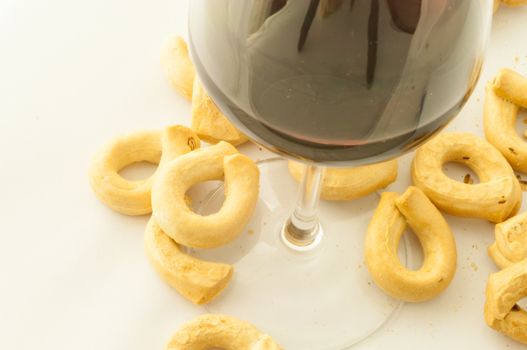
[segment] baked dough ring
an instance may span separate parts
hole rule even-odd
[[[500,0],[494,0],[493,7],[493,12],[495,13],[498,9],[500,4]]]
[[[487,140],[499,150],[515,170],[523,172],[527,172],[527,143],[516,133],[516,121],[518,114],[519,106],[527,106],[527,79],[508,69],[502,69],[494,81],[495,82],[487,84],[484,107],[484,129]]]
[[[163,48],[161,58],[161,64],[164,69],[171,84],[174,89],[188,100],[192,99],[193,82],[195,77],[195,70],[189,56],[187,44],[185,42],[180,36],[175,36],[170,38]]]
[[[170,39],[163,50],[161,62],[165,70],[169,80],[174,89],[186,98],[192,101],[192,128],[198,135],[204,141],[215,144],[222,140],[229,142],[234,145],[239,145],[248,141],[248,138],[235,128],[223,114],[219,110],[205,91],[195,72],[195,70],[189,56],[187,45],[181,37],[175,36]]]
[[[527,4],[527,0],[501,0],[502,3],[508,6],[518,6],[525,5]]]
[[[201,149],[177,158],[161,168],[152,190],[152,196],[153,214],[161,228],[175,241],[188,247],[203,248],[214,248],[231,241],[240,234],[252,215],[258,197],[259,187],[259,172],[257,167],[251,159],[237,152],[235,148],[228,143],[222,141],[216,145]],[[186,204],[184,198],[185,194],[189,188],[198,183],[211,180],[218,180],[224,178],[225,186],[225,200],[221,209],[216,213],[206,216],[199,215],[191,210]]]
[[[486,323],[492,328],[522,343],[527,344],[527,313],[519,308],[516,303],[527,295],[527,260],[511,265],[511,266],[496,273],[490,275],[487,283],[486,294],[486,300],[484,310],[484,315]]]
[[[326,169],[323,180],[321,194],[321,198],[327,200],[350,200],[364,196],[376,191],[384,188],[395,181],[397,177],[397,160],[391,160],[381,163],[351,168],[330,168]],[[290,173],[296,181],[301,181],[302,176],[305,166],[301,163],[289,161],[288,165]]]
[[[133,163],[143,161],[156,164],[163,163],[170,159],[200,147],[199,139],[192,130],[183,126],[171,126],[162,131],[142,131],[118,137],[96,154],[89,169],[89,176],[90,184],[97,197],[104,203],[114,210],[127,215],[143,215],[151,212],[151,189],[153,180],[158,171],[146,179],[137,181],[126,180],[117,173],[125,167]]]
[[[488,252],[490,256],[494,261],[498,267],[502,269],[527,258],[527,212],[515,216],[495,226],[495,242],[489,247]]]
[[[493,222],[500,222],[515,214],[521,205],[522,194],[520,185],[512,169],[503,156],[491,145],[484,140],[474,135],[467,133],[442,133],[418,149],[412,164],[412,178],[415,185],[422,189],[431,201],[440,209],[452,215],[483,218]],[[480,180],[480,184],[465,184],[449,178],[442,170],[442,165],[448,162],[456,162],[465,164],[475,172]]]
[[[192,127],[201,139],[209,143],[215,144],[222,140],[230,143],[236,146],[247,142],[248,138],[235,128],[223,114],[219,110],[215,105],[204,89],[199,79],[195,79],[193,87],[192,104]]]
[[[281,350],[281,347],[268,335],[263,333],[251,324],[233,317],[223,315],[207,314],[198,317],[184,325],[173,336],[166,348],[168,350],[203,350],[213,348],[219,348],[227,350]]]
[[[410,302],[420,302],[428,300],[440,294],[450,283],[455,273],[457,257],[455,239],[446,221],[441,214],[421,190],[416,187],[411,186],[401,195],[391,192],[382,192],[380,202],[369,225],[366,237],[365,248],[365,258],[367,266],[375,283],[388,294],[395,298]],[[397,252],[401,237],[406,227],[407,221],[420,241],[423,251],[423,264],[420,269],[416,271],[408,269],[400,263]]]
[[[146,255],[163,280],[175,289],[186,298],[196,304],[203,304],[207,303],[217,296],[226,286],[231,279],[233,271],[232,266],[226,264],[202,261],[186,254],[181,251],[177,243],[164,233],[152,217],[147,225],[144,238]]]

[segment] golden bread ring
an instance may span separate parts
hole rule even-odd
[[[190,59],[187,45],[183,39],[177,35],[169,39],[162,51],[161,59],[161,63],[173,88],[183,96],[189,100],[192,99],[193,82],[195,77],[195,72],[194,67]]]
[[[489,276],[486,291],[486,300],[484,310],[484,315],[486,323],[492,328],[522,343],[527,344],[527,313],[519,308],[516,304],[519,300],[527,296],[527,260],[524,260]]]
[[[527,212],[524,212],[496,225],[495,228],[495,242],[489,247],[488,252],[490,256],[494,261],[498,267],[502,269],[527,258]]]
[[[396,180],[398,167],[397,160],[391,160],[381,163],[351,168],[330,168],[326,169],[323,179],[321,194],[321,198],[327,200],[350,200],[364,196],[376,191],[384,188]],[[301,181],[305,166],[300,162],[288,161],[288,167],[290,173],[296,181]]]
[[[500,4],[500,0],[494,0],[493,7],[493,12],[495,13],[498,9]]]
[[[184,325],[173,336],[166,348],[168,350],[201,350],[215,348],[219,348],[227,350],[281,350],[281,347],[268,335],[263,333],[251,324],[247,322],[225,315],[206,314],[198,317]]]
[[[484,112],[484,129],[487,140],[499,150],[515,170],[523,172],[527,172],[527,143],[517,134],[515,125],[519,110],[519,106],[527,107],[527,78],[524,77],[508,69],[502,69],[496,78],[493,83],[487,84],[485,97]]]
[[[231,241],[240,234],[252,215],[258,197],[259,187],[259,172],[257,167],[251,159],[237,152],[235,148],[228,143],[222,141],[213,146],[197,150],[177,158],[167,164],[161,168],[152,189],[152,196],[153,214],[157,222],[166,234],[179,243],[189,247],[202,248],[214,248]],[[189,188],[198,183],[211,180],[219,180],[223,178],[225,185],[225,200],[220,210],[216,213],[205,216],[200,215],[192,211],[185,202],[185,194]]]
[[[176,242],[166,235],[152,217],[147,225],[144,238],[146,255],[164,281],[174,288],[182,295],[189,300],[196,304],[203,304],[207,303],[217,296],[227,285],[231,279],[233,271],[233,267],[227,264],[210,262],[199,260],[182,252]]]
[[[169,159],[191,151],[201,145],[199,139],[193,131],[183,126],[171,126],[162,131],[142,131],[118,137],[97,153],[92,162],[89,172],[90,185],[98,198],[115,211],[128,215],[143,215],[151,212],[151,189],[153,180],[158,171],[146,179],[137,181],[126,180],[117,173],[125,167],[133,163],[143,161],[155,164],[164,163]]]
[[[366,237],[365,248],[365,258],[368,269],[375,283],[388,294],[395,298],[410,302],[420,302],[428,300],[440,294],[450,283],[455,273],[457,257],[455,239],[446,221],[441,214],[421,190],[416,187],[411,186],[401,195],[391,192],[382,192],[380,202],[369,225]],[[423,264],[420,269],[416,271],[408,269],[400,263],[397,252],[400,240],[406,227],[406,222],[412,228],[420,242],[423,250]]]
[[[508,6],[518,6],[525,5],[527,4],[527,0],[500,0],[502,3]]]
[[[474,135],[467,133],[442,133],[418,149],[412,164],[412,178],[415,185],[423,190],[430,200],[440,209],[452,215],[483,218],[493,222],[500,222],[515,214],[521,205],[522,194],[520,185],[512,169],[503,156],[494,147],[484,140]],[[480,184],[467,184],[456,181],[448,177],[442,170],[442,166],[450,161],[465,164],[475,172],[480,180]]]
[[[219,110],[215,105],[204,89],[199,79],[195,79],[193,87],[192,104],[192,128],[198,135],[201,139],[209,143],[215,144],[222,140],[230,143],[236,146],[247,142],[248,138],[234,127],[229,121]]]
[[[233,126],[230,122],[219,110],[205,91],[195,72],[194,67],[190,59],[186,42],[181,37],[177,36],[169,39],[162,53],[161,63],[165,70],[169,80],[174,89],[186,98],[192,101],[192,128],[202,140],[214,144],[222,140],[230,143],[234,145],[239,145],[248,141],[248,138]]]

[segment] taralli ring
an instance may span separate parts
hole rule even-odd
[[[376,191],[384,188],[396,180],[397,176],[397,160],[391,160],[389,161],[371,165],[362,166],[351,168],[330,168],[326,169],[323,180],[321,192],[321,198],[327,200],[350,200],[364,196]],[[305,167],[301,163],[289,161],[288,165],[290,173],[296,181],[300,181]]]
[[[446,221],[441,214],[420,189],[411,186],[401,195],[391,192],[382,192],[380,202],[369,225],[366,237],[365,248],[365,258],[368,269],[375,283],[388,294],[395,298],[410,302],[420,302],[428,300],[436,296],[446,289],[455,274],[457,257],[455,239]],[[421,243],[424,258],[422,267],[418,271],[411,270],[402,265],[397,254],[400,240],[408,223],[413,230]]]
[[[181,329],[176,332],[168,344],[165,350],[202,350],[214,348],[219,348],[227,350],[281,350],[281,347],[268,335],[263,333],[251,324],[233,317],[222,315],[207,314],[200,316],[184,325]]]
[[[484,310],[484,315],[486,323],[492,328],[522,343],[527,344],[527,313],[519,307],[516,303],[527,295],[527,260],[511,265],[511,266],[496,273],[490,275],[487,283],[486,294],[486,300]]]
[[[228,243],[239,235],[249,220],[255,207],[259,191],[259,172],[257,167],[251,159],[241,154],[230,144],[222,141],[217,145],[197,150],[177,158],[162,167],[153,186],[152,195],[153,214],[157,222],[164,232],[177,242],[189,247],[202,248],[213,248]],[[194,185],[201,182],[224,179],[225,189],[225,200],[219,211],[211,215],[203,216],[192,211],[185,202],[185,192]]]
[[[196,75],[194,67],[189,56],[187,45],[181,37],[176,36],[170,39],[163,50],[161,62],[165,70],[169,80],[174,89],[186,98],[192,101],[192,128],[198,135],[204,141],[215,144],[222,140],[230,143],[236,146],[248,141],[248,138],[233,126],[229,121],[219,110],[208,95]]]
[[[151,193],[152,183],[158,171],[146,179],[138,181],[127,180],[120,176],[118,172],[125,167],[133,163],[143,161],[155,164],[162,164],[171,159],[200,147],[200,140],[193,131],[183,126],[171,126],[162,131],[142,131],[119,137],[110,143],[95,156],[90,167],[89,174],[90,185],[98,198],[115,211],[128,215],[143,215],[151,212]]]
[[[493,222],[500,222],[515,214],[521,205],[522,194],[520,185],[512,169],[503,156],[491,145],[483,139],[468,133],[443,133],[428,142],[417,150],[412,165],[412,178],[415,185],[423,190],[427,197],[440,209],[452,215],[483,218]],[[480,180],[479,184],[467,184],[456,181],[448,177],[442,170],[443,165],[449,162],[458,162],[466,165],[476,173]]]
[[[199,79],[195,79],[193,86],[192,105],[192,128],[203,141],[214,144],[222,140],[230,143],[235,146],[247,142],[248,138],[234,127],[229,121],[219,110],[205,91]]]
[[[223,290],[231,279],[233,271],[232,266],[226,264],[203,261],[183,253],[177,243],[175,242],[163,232],[152,216],[147,226],[144,239],[146,254],[153,265],[161,277],[171,286],[186,298],[196,304],[204,304],[209,302]]]
[[[527,5],[527,0],[500,0],[501,2],[502,3],[508,6],[516,6]]]
[[[507,69],[502,69],[492,83],[487,84],[485,97],[484,110],[484,130],[487,140],[500,151],[514,169],[523,172],[527,172],[527,143],[516,133],[516,121],[519,110],[519,106],[527,108],[527,79],[511,70]]]
[[[499,268],[503,269],[513,264],[521,261],[527,258],[527,212],[515,216],[495,226],[495,242],[489,247],[488,252],[490,256]]]
[[[183,96],[189,100],[193,99],[192,98],[193,83],[195,78],[195,72],[194,67],[190,59],[187,45],[183,39],[179,36],[175,36],[170,38],[164,47],[161,57],[161,63],[173,88]]]

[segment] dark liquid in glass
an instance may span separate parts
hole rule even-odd
[[[191,21],[191,49],[198,73],[215,102],[233,122],[256,141],[282,154],[332,165],[350,165],[377,161],[395,156],[418,145],[439,130],[458,113],[472,90],[480,71],[485,14],[480,0],[313,0],[201,0],[199,20]]]

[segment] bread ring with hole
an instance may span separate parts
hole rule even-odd
[[[178,244],[165,234],[152,217],[148,223],[145,232],[144,241],[146,254],[152,264],[163,280],[165,281],[187,299],[196,304],[204,304],[209,302],[219,294],[226,287],[232,276],[233,270],[232,266],[226,264],[203,261],[195,258],[182,252]]]
[[[194,67],[190,59],[186,42],[180,36],[172,36],[167,42],[163,48],[161,58],[161,64],[164,69],[169,81],[174,89],[188,100],[192,100],[193,83],[196,75]]]
[[[117,173],[125,167],[133,163],[143,161],[155,164],[163,164],[171,159],[200,147],[200,140],[192,130],[183,126],[171,126],[162,131],[141,131],[118,137],[96,154],[92,161],[89,171],[90,184],[97,197],[104,203],[115,211],[128,215],[143,215],[151,212],[151,189],[153,180],[158,171],[146,179],[137,181],[126,180]]]
[[[522,201],[521,187],[512,169],[503,156],[490,144],[477,136],[467,133],[442,133],[418,149],[413,160],[411,172],[413,183],[424,191],[428,198],[441,210],[453,215],[482,218],[494,222],[500,222],[517,213]],[[442,170],[443,165],[449,162],[455,162],[465,164],[475,172],[481,181],[477,184],[467,184],[456,181],[448,177]]]
[[[214,348],[219,348],[227,350],[281,350],[281,347],[268,335],[263,333],[250,323],[230,316],[213,314],[205,314],[198,317],[182,326],[173,336],[165,350],[202,350]]]
[[[173,36],[167,43],[163,49],[161,63],[164,68],[170,82],[176,91],[192,102],[192,128],[202,140],[214,144],[222,140],[230,143],[234,145],[239,145],[248,141],[248,138],[237,129],[230,122],[220,111],[206,92],[198,78],[193,65],[190,59],[186,42],[180,36]]]
[[[369,271],[375,283],[385,292],[395,298],[410,302],[420,302],[428,300],[436,296],[446,289],[455,274],[457,257],[455,239],[446,221],[441,214],[421,190],[416,187],[411,186],[401,195],[391,192],[382,192],[380,202],[368,227],[365,243],[365,260]],[[421,244],[423,252],[423,264],[419,270],[411,270],[402,265],[398,257],[398,246],[407,224],[414,230]]]
[[[502,269],[527,258],[527,212],[524,212],[513,217],[499,224],[495,225],[495,242],[489,247],[488,252],[490,256],[494,261],[498,267]]]
[[[527,0],[500,0],[502,3],[508,6],[514,6],[512,7],[518,6],[527,5]]]
[[[323,179],[321,194],[321,198],[325,200],[350,200],[364,196],[381,189],[385,188],[396,180],[398,167],[397,160],[391,160],[381,163],[351,168],[330,168],[326,169]],[[305,166],[300,162],[289,161],[288,165],[290,173],[296,181],[301,181],[302,176]]]
[[[522,343],[527,344],[527,313],[518,307],[516,303],[523,298],[527,296],[527,260],[523,260],[489,276],[486,289],[486,300],[484,310],[484,315],[487,325],[496,330]]]
[[[493,7],[493,12],[496,13],[498,9],[500,4],[500,0],[494,0]]]
[[[200,248],[214,248],[232,241],[240,234],[252,215],[258,197],[259,187],[259,172],[257,167],[251,159],[241,154],[229,143],[222,141],[213,146],[197,150],[177,158],[162,167],[153,185],[152,196],[153,214],[157,222],[166,234],[179,243],[189,247]],[[225,200],[219,211],[213,214],[205,216],[193,212],[186,204],[184,198],[186,191],[199,182],[224,179],[225,189]]]
[[[192,104],[192,128],[198,135],[201,139],[209,143],[215,144],[222,140],[230,143],[236,146],[244,143],[248,141],[247,137],[234,127],[224,115],[219,110],[205,91],[199,79],[195,79],[193,87]]]
[[[527,78],[524,77],[509,69],[502,69],[494,80],[486,86],[486,90],[484,108],[484,128],[486,139],[501,152],[514,169],[523,172],[527,172],[527,142],[519,136],[516,130],[516,121],[520,107],[527,108]]]

